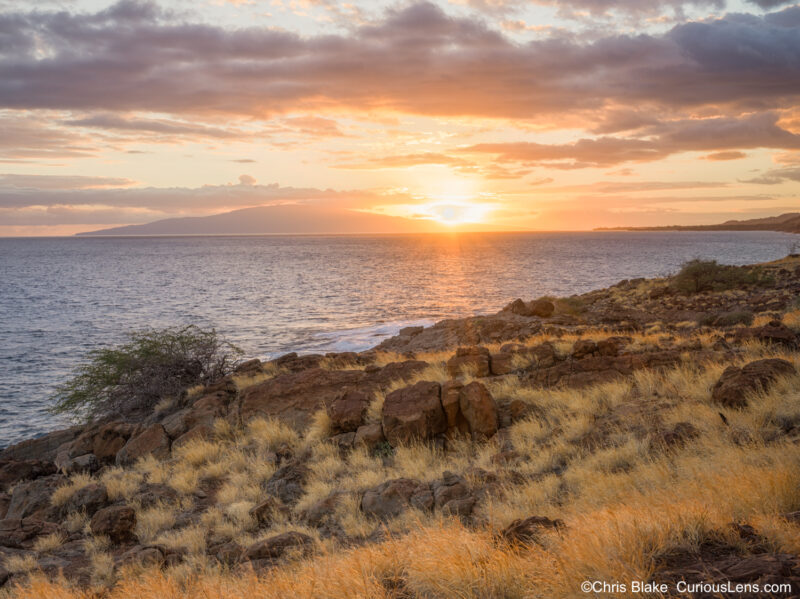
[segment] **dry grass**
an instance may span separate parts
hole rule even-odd
[[[174,524],[177,513],[176,506],[160,503],[156,504],[156,505],[136,511],[136,534],[140,543],[147,544],[153,543],[161,531],[171,528]]]
[[[728,410],[710,402],[710,390],[727,363],[698,364],[686,359],[675,368],[658,371],[642,370],[625,379],[581,389],[539,389],[510,376],[494,379],[487,384],[499,404],[521,399],[530,409],[528,415],[511,426],[506,437],[518,455],[508,467],[493,460],[504,447],[498,437],[479,445],[459,438],[450,441],[446,452],[423,443],[397,448],[389,454],[376,455],[361,447],[344,454],[327,441],[328,423],[322,410],[303,438],[279,421],[258,417],[241,430],[228,429],[214,439],[185,445],[167,464],[145,459],[129,470],[111,469],[101,479],[117,483],[121,497],[140,481],[163,481],[183,494],[182,503],[137,510],[139,540],[186,550],[191,556],[183,566],[123,576],[107,593],[108,599],[257,596],[261,597],[468,598],[499,597],[520,599],[577,596],[580,581],[648,579],[659,556],[680,547],[697,547],[711,537],[737,543],[728,524],[735,521],[751,523],[775,551],[800,552],[800,529],[779,515],[800,509],[800,446],[784,435],[785,425],[800,420],[800,376],[785,377],[766,392],[752,394],[747,410]],[[456,519],[409,510],[389,523],[377,523],[359,510],[362,491],[392,478],[408,477],[431,483],[448,470],[462,474],[476,466],[496,476],[496,491],[477,505],[475,528],[463,527]],[[267,571],[259,578],[247,572],[232,574],[209,563],[204,554],[208,534],[245,544],[289,530],[304,532],[316,540],[316,555]],[[267,496],[264,485],[275,470],[274,452],[287,447],[300,454],[311,471],[302,496],[290,515],[276,513],[272,523],[259,529],[248,511]],[[331,541],[320,541],[318,531],[299,525],[301,512],[335,492],[339,495],[331,514],[348,536],[364,539],[382,529],[387,540],[345,550]],[[565,530],[541,534],[540,544],[512,548],[498,542],[494,534],[515,519],[534,515],[564,519]],[[196,523],[178,530],[170,529],[176,513],[191,504],[191,495],[205,478],[218,478],[214,505],[198,515]],[[732,363],[739,364],[763,357],[783,357],[800,368],[800,355],[753,342],[744,344]],[[16,592],[24,599],[42,596],[79,597],[79,591],[36,577]],[[667,451],[656,443],[660,432],[688,422],[698,435]],[[114,579],[106,548],[96,539],[89,549],[97,581]],[[443,380],[446,356],[431,356],[431,367],[417,380]],[[368,421],[378,422],[384,395],[378,392],[369,407]],[[657,332],[631,335],[640,349],[657,342]],[[565,335],[556,340],[566,352],[579,336]],[[582,337],[604,338],[606,330],[584,330]],[[708,346],[712,335],[693,337]],[[534,345],[548,340],[543,336],[526,343]],[[68,485],[86,482],[75,477]]]
[[[39,552],[50,552],[62,546],[66,540],[64,534],[58,532],[38,537],[33,544],[33,550]]]
[[[61,506],[65,504],[74,496],[76,492],[84,488],[93,482],[91,475],[83,473],[79,473],[71,475],[68,483],[57,488],[51,496],[50,501],[53,506]]]
[[[108,496],[111,501],[115,501],[121,499],[128,499],[138,490],[143,478],[142,474],[136,470],[117,467],[113,467],[106,470],[100,478],[100,482],[105,486]]]
[[[232,377],[234,383],[238,391],[242,391],[255,385],[260,384],[288,371],[270,362],[262,364],[261,370],[254,373],[240,374]]]
[[[8,572],[13,574],[28,573],[38,568],[36,556],[32,554],[27,554],[25,555],[12,555],[7,557],[3,562],[3,566]]]

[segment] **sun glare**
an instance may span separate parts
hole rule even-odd
[[[449,202],[439,202],[421,206],[420,212],[427,215],[430,219],[446,225],[455,226],[465,224],[478,224],[484,222],[491,209],[488,205],[468,202]]]

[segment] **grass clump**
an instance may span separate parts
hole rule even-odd
[[[88,362],[77,367],[72,378],[55,390],[52,411],[56,413],[67,413],[89,421],[108,415],[136,416],[150,413],[161,401],[179,396],[185,389],[217,380],[230,373],[242,352],[217,334],[215,330],[203,330],[194,326],[178,328],[154,329],[128,333],[128,341],[116,347],[93,350],[88,355]]]

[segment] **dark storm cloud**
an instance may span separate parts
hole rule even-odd
[[[599,111],[608,105],[641,106],[642,102],[674,109],[688,109],[709,104],[755,109],[776,108],[795,103],[800,92],[800,31],[796,7],[765,16],[731,15],[719,20],[680,24],[664,35],[611,35],[587,44],[565,35],[523,44],[515,44],[480,20],[450,17],[433,4],[421,3],[387,13],[384,21],[353,28],[349,35],[321,35],[306,37],[283,31],[260,28],[228,30],[216,26],[179,22],[151,4],[127,1],[95,14],[74,14],[67,12],[18,12],[0,16],[0,107],[113,111],[152,111],[176,114],[221,113],[245,116],[263,116],[279,112],[342,107],[353,109],[389,109],[422,114],[556,119],[576,111]]]

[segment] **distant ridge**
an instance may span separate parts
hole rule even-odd
[[[786,213],[778,216],[746,220],[730,220],[720,224],[685,226],[680,225],[643,227],[608,227],[594,229],[598,231],[611,230],[644,231],[774,231],[796,233],[800,233],[800,212]]]
[[[129,225],[81,233],[77,236],[138,236],[161,235],[258,235],[281,234],[322,234],[337,233],[348,234],[371,233],[397,233],[439,231],[443,228],[432,221],[415,220],[325,206],[317,204],[291,204],[246,208],[209,216],[195,217],[171,218],[138,225]]]

